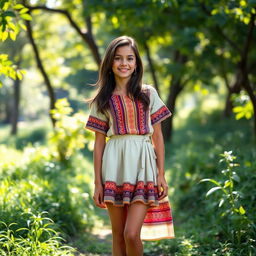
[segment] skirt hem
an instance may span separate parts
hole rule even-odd
[[[164,239],[174,239],[177,237],[173,236],[166,236],[164,237],[155,238],[149,239],[141,238],[141,240],[146,241],[156,241]]]
[[[124,207],[126,205],[130,205],[136,202],[139,202],[145,204],[143,205],[148,205],[150,207],[156,207],[160,205],[153,202],[155,201],[151,201],[150,203],[150,201],[146,203],[142,200],[141,199],[137,199],[135,200],[131,201],[133,202],[124,201],[123,204],[116,204],[114,201],[110,200],[104,200],[104,203],[110,203],[114,206],[120,207]]]

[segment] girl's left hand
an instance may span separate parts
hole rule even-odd
[[[168,186],[166,181],[164,175],[158,175],[157,179],[158,191],[158,196],[159,196],[158,200],[161,200],[162,199],[168,195]]]

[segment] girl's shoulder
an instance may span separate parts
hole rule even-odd
[[[152,93],[155,89],[152,85],[147,84],[143,84],[142,87],[142,91],[147,92],[148,91]]]

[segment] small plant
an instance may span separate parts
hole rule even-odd
[[[57,121],[53,132],[49,133],[49,142],[52,147],[54,156],[63,163],[66,163],[73,154],[78,150],[84,148],[85,144],[89,142],[88,137],[89,135],[84,128],[85,116],[80,113],[76,113],[72,115],[71,114],[73,110],[70,105],[66,98],[58,100],[55,105],[55,109],[50,112]]]
[[[24,213],[21,215],[29,215],[29,218],[27,220],[27,227],[18,228],[14,231],[13,226],[17,225],[16,223],[12,223],[8,225],[4,222],[0,222],[4,228],[0,233],[0,251],[1,255],[16,256],[30,256],[28,255],[39,256],[43,255],[52,256],[60,255],[62,256],[67,255],[71,256],[75,250],[69,246],[65,246],[61,245],[62,238],[57,235],[57,231],[53,229],[53,221],[49,218],[43,216],[47,212],[43,212],[37,215],[30,213]]]
[[[247,217],[245,208],[243,206],[240,199],[242,194],[239,191],[235,190],[235,184],[240,182],[240,178],[234,169],[236,167],[240,164],[233,162],[236,158],[232,153],[232,151],[224,151],[224,153],[219,155],[223,157],[219,161],[225,163],[225,168],[220,172],[224,175],[225,179],[224,181],[218,181],[209,178],[200,180],[199,183],[204,182],[210,182],[217,186],[211,188],[206,194],[206,198],[216,191],[220,191],[221,193],[218,204],[219,209],[222,209],[220,216],[222,218],[226,218],[227,222],[221,228],[225,229],[225,226],[227,226],[225,231],[229,240],[231,237],[231,243],[237,247],[241,246],[241,243],[249,243],[253,241],[250,237],[250,235],[253,229],[253,222]]]

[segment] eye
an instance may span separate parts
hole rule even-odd
[[[135,59],[133,57],[129,57],[128,59],[129,61],[133,61]]]
[[[120,60],[120,57],[116,56],[118,57],[114,57],[114,60]]]

